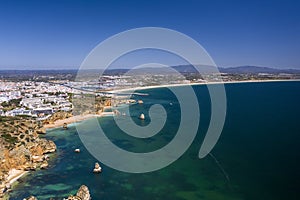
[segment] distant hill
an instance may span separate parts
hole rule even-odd
[[[41,81],[53,79],[70,80],[74,80],[78,71],[76,70],[65,70],[60,70],[0,70],[0,79],[17,80],[37,80]],[[277,69],[268,67],[248,66],[240,66],[236,67],[230,67],[226,68],[222,67],[218,68],[220,72],[224,73],[235,74],[256,74],[261,73],[278,74],[282,73],[291,74],[300,74],[300,69]],[[128,74],[165,74],[172,73],[171,69],[166,67],[154,68],[149,67],[147,68],[135,69]],[[176,66],[171,67],[178,72],[183,73],[196,73],[197,71],[193,65],[180,65]],[[104,72],[104,75],[121,75],[127,73],[131,69],[109,69]],[[215,71],[215,68],[211,66],[199,66],[198,64],[197,68],[203,73],[210,73]],[[95,77],[96,79],[99,75],[101,70],[95,69],[90,70],[81,71],[81,72]]]
[[[277,74],[281,73],[296,74],[300,74],[300,70],[296,69],[278,69],[267,67],[249,66],[240,66],[238,67],[220,68],[219,67],[220,72],[226,73],[241,74],[247,74],[245,73],[251,74],[264,73]]]
[[[63,70],[0,70],[0,79],[3,79],[15,81],[29,80],[42,81],[46,81],[51,79],[62,80],[67,80],[74,79],[75,76],[77,72],[77,70],[65,70],[61,69]]]
[[[240,66],[236,67],[231,67],[227,68],[221,67],[218,68],[220,72],[224,73],[241,74],[253,74],[264,73],[277,74],[281,73],[296,74],[300,74],[300,69],[277,69],[268,67],[248,66]],[[173,66],[173,68],[182,73],[191,73],[196,72],[196,69],[191,65],[181,65],[177,66]],[[212,72],[212,66],[198,66],[202,73],[203,72]]]

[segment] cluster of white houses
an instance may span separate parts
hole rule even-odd
[[[25,81],[17,83],[13,82],[0,82],[0,103],[7,102],[13,99],[19,99],[20,101],[19,105],[15,109],[4,111],[0,108],[0,116],[11,116],[24,115],[36,117],[40,119],[43,119],[48,117],[55,112],[60,110],[67,111],[72,111],[72,104],[69,100],[68,93],[73,93],[72,89],[64,86],[49,83],[41,82],[33,82]]]
[[[110,96],[109,91],[116,88],[118,89],[144,85],[138,78],[132,80],[132,76],[102,76],[101,78],[90,81],[80,81],[76,82],[68,81],[41,82],[33,81],[9,82],[0,80],[0,116],[11,116],[24,115],[36,117],[39,119],[44,119],[50,116],[57,111],[70,111],[74,108],[70,100],[68,94],[74,94],[75,97],[84,93],[94,93],[97,89],[106,90],[109,92],[97,93],[97,95]],[[12,106],[15,108],[10,110],[4,108],[6,102],[8,105],[11,100],[18,100],[18,105]]]
[[[72,103],[67,100],[68,99],[60,98],[54,98],[50,97],[54,100],[52,101],[46,100],[50,98],[46,98],[37,97],[33,98],[24,98],[21,100],[19,108],[17,108],[5,112],[0,110],[0,114],[3,116],[8,116],[25,115],[35,117],[37,117],[41,119],[44,119],[51,116],[54,112],[59,111],[71,111],[72,109]]]

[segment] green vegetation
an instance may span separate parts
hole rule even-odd
[[[14,144],[18,142],[18,141],[17,137],[14,137],[9,134],[2,134],[1,137],[5,139],[5,141],[11,144]]]
[[[5,122],[12,121],[20,119],[18,115],[18,117],[12,117],[0,116],[0,122]]]
[[[49,94],[47,95],[53,96],[53,95],[57,96],[61,94],[66,94],[63,92],[46,92],[43,94]]]
[[[20,99],[13,99],[7,102],[2,102],[1,105],[2,106],[4,111],[7,111],[12,110],[18,107],[22,99],[23,98],[18,98]]]

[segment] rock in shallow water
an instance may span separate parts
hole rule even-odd
[[[22,199],[25,200],[37,200],[37,198],[33,196],[31,196],[27,198]]]
[[[76,195],[78,197],[82,200],[89,200],[91,199],[88,187],[84,185],[82,185],[79,189]]]
[[[84,185],[82,185],[79,189],[76,194],[76,196],[69,196],[67,200],[91,200],[91,198],[88,187]]]
[[[49,162],[45,161],[41,164],[40,168],[43,169],[49,168],[48,167],[48,163]]]
[[[91,198],[88,187],[84,185],[82,185],[77,192],[75,196],[72,195],[70,196],[66,199],[63,200],[91,200]],[[22,199],[25,200],[37,200],[37,198],[33,196],[31,196],[27,198]]]
[[[93,172],[95,173],[99,173],[103,170],[102,169],[99,164],[99,163],[96,162],[95,165]]]

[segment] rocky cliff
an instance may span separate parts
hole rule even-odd
[[[91,200],[91,198],[88,187],[84,185],[82,185],[77,192],[75,196],[72,195],[67,198],[67,200]]]
[[[60,120],[66,119],[73,116],[71,112],[60,111],[55,113],[52,116],[47,119],[43,121],[43,124],[53,124],[55,121]]]
[[[43,129],[42,124],[32,118],[19,116],[21,117],[1,117],[0,120],[0,185],[0,200],[3,196],[5,191],[7,191],[10,187],[9,172],[13,170],[25,170],[23,171],[34,170],[40,168],[47,168],[48,164],[48,153],[54,152],[56,150],[56,146],[53,141],[45,140],[47,139],[40,138],[38,134],[46,132]]]

